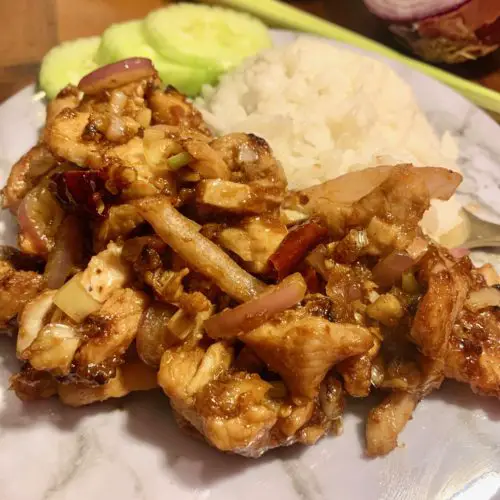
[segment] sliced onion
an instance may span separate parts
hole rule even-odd
[[[500,307],[500,290],[494,287],[488,288],[483,288],[479,290],[471,292],[465,302],[465,307],[473,312],[476,312],[489,307]]]
[[[134,57],[103,66],[82,78],[77,87],[86,94],[91,95],[96,94],[104,90],[117,88],[137,80],[147,78],[155,74],[155,69],[150,59],[139,57]]]
[[[55,245],[48,257],[47,264],[45,268],[45,275],[47,279],[47,286],[51,289],[58,289],[63,285],[75,266],[81,263],[84,247],[83,232],[80,221],[77,217],[70,215],[65,218],[58,231],[55,238]]]
[[[54,247],[54,235],[63,219],[64,213],[61,207],[49,190],[46,186],[40,185],[33,189],[25,196],[18,209],[17,216],[19,227],[19,241],[21,249],[27,253],[36,255],[45,256]]]
[[[307,286],[304,280],[300,274],[296,273],[286,279],[281,283],[270,291],[267,291],[256,298],[232,309],[227,309],[220,313],[209,318],[204,324],[207,334],[213,338],[225,338],[230,337],[253,330],[265,322],[272,316],[287,309],[294,306],[303,299],[307,290]]]
[[[143,314],[136,338],[136,344],[138,355],[145,364],[158,368],[164,351],[178,340],[176,337],[169,333],[168,322],[175,313],[175,308],[170,305],[157,302],[153,302]]]
[[[469,255],[470,254],[470,250],[466,248],[462,248],[459,247],[455,248],[449,249],[449,254],[450,252],[451,256],[458,260],[462,259],[464,257]]]
[[[39,296],[28,302],[21,314],[19,321],[19,330],[17,338],[16,351],[17,356],[21,358],[24,351],[30,347],[37,337],[44,324],[47,314],[53,306],[53,302],[56,292],[52,290],[43,291]]]
[[[385,20],[400,22],[407,22],[418,21],[423,19],[448,13],[458,9],[463,5],[470,2],[472,0],[364,0],[365,5],[372,13]]]
[[[378,285],[386,287],[391,286],[398,280],[401,278],[402,274],[414,265],[415,261],[406,252],[394,251],[376,264],[372,271],[373,279]]]

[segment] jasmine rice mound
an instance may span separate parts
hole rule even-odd
[[[270,49],[247,61],[234,71],[223,76],[217,87],[205,86],[197,104],[209,124],[217,133],[224,134],[237,131],[254,133],[265,138],[270,144],[286,171],[290,188],[297,189],[316,184],[348,172],[382,164],[411,163],[418,166],[429,165],[441,166],[457,170],[458,147],[450,133],[438,136],[419,107],[410,86],[386,64],[348,50],[336,47],[322,41],[304,36],[286,46]],[[438,239],[460,224],[459,203],[454,199],[447,202],[434,201],[422,224],[427,232]]]

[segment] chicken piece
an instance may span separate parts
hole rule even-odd
[[[403,392],[391,392],[380,405],[370,411],[366,426],[366,452],[368,456],[373,457],[385,455],[397,447],[397,437],[410,419],[418,401],[415,395]]]
[[[59,92],[55,98],[50,101],[47,106],[47,111],[46,124],[50,124],[61,111],[66,108],[74,109],[79,105],[80,101],[80,92],[76,86],[72,85],[68,85]]]
[[[459,314],[457,321],[453,327],[450,337],[450,345],[445,357],[445,372],[446,376],[469,384],[474,392],[481,394],[493,396],[500,398],[500,313],[494,308],[486,308],[476,313],[464,308]]]
[[[418,169],[400,166],[394,168],[387,179],[369,194],[362,198],[353,205],[353,210],[347,220],[348,227],[366,227],[369,242],[368,253],[377,255],[381,253],[384,254],[395,249],[405,249],[415,237],[418,224],[426,210],[430,207],[430,193],[424,178],[419,173]]]
[[[297,432],[296,436],[297,442],[307,445],[314,445],[319,439],[328,434],[340,435],[343,430],[344,395],[341,382],[331,373],[325,378],[320,387],[319,397],[315,404],[313,414],[307,423]]]
[[[280,413],[280,417],[275,424],[273,431],[282,434],[287,437],[295,436],[295,435],[312,417],[315,407],[315,403],[312,401],[307,401],[301,405],[295,405],[291,404],[281,408]]]
[[[39,293],[45,286],[45,280],[42,276],[32,271],[17,271],[10,262],[4,260],[0,260],[0,328],[6,328],[9,322],[19,314],[25,305]]]
[[[50,373],[36,370],[27,364],[26,364],[21,371],[10,378],[10,387],[16,394],[18,398],[24,401],[29,401],[49,398],[57,394],[57,381]]]
[[[86,167],[94,160],[99,157],[99,148],[97,143],[83,140],[82,136],[89,121],[90,113],[76,110],[78,109],[65,108],[52,119],[47,125],[44,132],[44,141],[47,145],[50,151],[55,157],[64,159],[76,164],[81,167]]]
[[[160,169],[150,165],[146,159],[143,139],[139,137],[133,137],[126,143],[106,150],[103,154],[103,163],[110,166],[108,170],[109,178],[105,186],[113,192],[119,192],[122,200],[128,201],[158,194],[162,192],[169,195],[175,194],[176,190],[173,173],[166,169]]]
[[[68,325],[56,323],[49,323],[41,329],[36,338],[27,349],[23,351],[22,357],[28,360],[34,369],[51,373],[55,376],[64,376],[69,374],[71,369],[74,356],[82,341],[81,337],[76,329]]]
[[[319,216],[324,219],[335,238],[342,238],[350,228],[367,227],[368,223],[374,216],[379,217],[377,221],[385,222],[384,229],[394,229],[389,232],[391,243],[405,248],[430,199],[448,200],[462,180],[460,174],[442,168],[428,167],[413,167],[409,164],[395,166],[381,166],[350,173],[319,185],[308,188],[287,199],[284,208],[294,208],[302,212]],[[381,251],[389,244],[387,234],[375,225],[371,228],[375,238],[372,244],[372,252]],[[381,237],[384,244],[377,248],[377,237]]]
[[[196,291],[191,293],[185,292],[182,282],[183,278],[189,274],[189,269],[185,268],[178,272],[159,269],[152,272],[148,270],[144,276],[144,280],[153,290],[158,299],[164,302],[175,305],[179,307],[189,314],[193,315],[210,309],[211,305],[210,301],[201,293]]]
[[[205,437],[210,444],[223,451],[230,451],[247,456],[256,457],[260,456],[266,449],[261,443],[267,441],[267,435],[277,421],[279,407],[266,396],[270,388],[270,384],[261,379],[257,374],[237,373],[227,374],[207,384],[196,396],[195,406],[198,422],[192,422]]]
[[[52,169],[56,167],[57,163],[55,159],[44,144],[39,144],[32,148],[15,163],[10,172],[6,186],[2,189],[3,199],[2,208],[8,208],[11,212],[15,214],[22,200],[31,189],[36,186],[40,179]]]
[[[197,426],[191,413],[186,411],[194,406],[196,393],[200,391],[209,383],[228,370],[234,358],[234,349],[221,341],[210,346],[206,351],[201,346],[180,346],[167,349],[162,356],[160,368],[158,374],[158,382],[176,409],[188,419],[193,425]]]
[[[112,371],[136,336],[142,315],[148,304],[148,297],[143,293],[127,288],[114,291],[99,310],[99,311],[90,315],[81,327],[82,335],[88,337],[88,341],[83,344],[76,354],[74,361],[78,375],[85,378],[101,380],[104,371],[104,377]]]
[[[337,364],[336,369],[341,375],[344,381],[344,386],[347,393],[354,397],[368,397],[372,383],[371,377],[373,362],[379,351],[381,344],[378,338],[375,335],[373,338],[374,342],[373,347],[365,354],[351,357]]]
[[[410,335],[423,354],[433,359],[443,359],[448,349],[452,328],[467,296],[470,284],[469,271],[466,266],[470,267],[470,263],[451,261],[438,247],[433,247],[422,261],[420,266],[423,279],[428,282],[428,289],[420,303],[413,322]]]
[[[274,157],[271,149],[265,140],[252,134],[238,133],[232,133],[216,139],[210,144],[213,149],[221,153],[224,160],[232,172],[230,181],[246,184],[250,186],[253,197],[267,207],[267,210],[279,207],[284,198],[287,182],[282,166]]]
[[[189,102],[185,96],[180,93],[172,86],[168,86],[164,92],[158,89],[153,90],[147,97],[148,104],[152,111],[152,118],[153,124],[163,124],[167,125],[191,128],[196,130],[207,136],[212,136],[204,122],[201,113]]]
[[[294,311],[287,311],[282,315],[278,316],[252,331],[243,335],[240,339],[252,348],[255,352],[267,365],[270,370],[280,374],[292,396],[298,398],[314,398],[318,394],[320,383],[333,365],[351,356],[362,354],[372,348],[373,344],[372,335],[368,329],[356,325],[332,323],[320,317],[306,317]]]
[[[183,145],[187,152],[191,155],[193,159],[189,164],[191,168],[200,174],[202,178],[211,179],[215,179],[230,180],[231,173],[221,154],[213,149],[204,141],[196,139],[188,139],[183,141]]]
[[[224,211],[239,214],[250,214],[263,212],[267,209],[265,203],[255,197],[249,185],[218,179],[212,180],[204,180],[198,183],[196,191],[196,198],[198,203]]]
[[[98,220],[94,228],[94,241],[93,246],[95,252],[99,252],[105,249],[109,242],[124,239],[135,229],[141,224],[144,220],[133,206],[128,204],[124,204],[110,207],[108,214],[104,220]]]
[[[81,383],[61,383],[57,384],[57,392],[61,401],[68,406],[77,407],[103,401],[112,398],[121,398],[134,391],[147,391],[158,387],[155,370],[139,362],[130,362],[117,367],[115,376],[101,386],[94,387]]]
[[[222,230],[219,234],[217,240],[220,245],[238,255],[244,262],[246,267],[250,272],[257,273],[266,273],[269,269],[269,259],[279,246],[287,234],[287,227],[277,219],[270,217],[261,216],[244,219],[237,227],[230,227]]]

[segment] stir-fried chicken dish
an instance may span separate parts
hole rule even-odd
[[[49,104],[46,124],[38,144],[15,163],[3,193],[3,205],[18,217],[20,250],[4,248],[0,263],[0,320],[4,330],[17,332],[16,353],[22,367],[11,379],[11,387],[23,401],[57,396],[65,405],[80,406],[159,387],[169,399],[179,425],[221,450],[257,458],[271,448],[299,443],[312,445],[325,435],[341,433],[344,408],[351,398],[363,398],[374,392],[384,395],[366,418],[366,452],[371,457],[392,451],[418,403],[448,377],[469,384],[474,392],[500,397],[500,279],[491,266],[475,268],[468,257],[441,247],[423,235],[418,224],[433,199],[448,200],[462,180],[460,175],[438,167],[386,166],[353,173],[298,192],[289,191],[283,169],[264,140],[251,134],[237,133],[215,138],[194,106],[173,88],[163,88],[150,61],[135,59],[127,64],[103,68],[81,80],[79,88],[68,86]]]

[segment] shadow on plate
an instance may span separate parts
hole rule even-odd
[[[205,488],[234,475],[238,475],[248,468],[254,469],[274,461],[297,460],[306,448],[299,445],[271,451],[258,460],[222,453],[211,447],[202,440],[198,440],[187,434],[177,426],[167,399],[160,390],[132,394],[124,398],[80,408],[73,408],[65,406],[55,399],[45,400],[26,403],[19,400],[13,392],[5,390],[0,406],[0,433],[13,429],[42,425],[51,425],[64,432],[75,432],[81,423],[97,415],[104,415],[120,409],[126,412],[126,432],[137,439],[162,450],[165,458],[165,466],[173,476],[186,486],[193,488]],[[9,376],[20,368],[14,354],[15,344],[13,339],[0,337],[0,389],[7,388]]]
[[[450,380],[446,380],[440,389],[430,394],[426,399],[433,400],[439,400],[462,409],[472,411],[481,411],[491,420],[496,421],[500,421],[500,407],[499,400],[495,397],[487,396],[483,396],[476,394],[470,389],[469,385]]]
[[[134,437],[160,448],[164,453],[168,467],[182,483],[191,488],[205,488],[231,476],[240,474],[249,468],[255,469],[275,461],[297,460],[306,448],[300,445],[272,450],[257,460],[236,455],[221,452],[211,447],[202,440],[194,438],[178,428],[166,398],[159,392],[155,392],[134,394],[127,405],[127,429]],[[190,466],[185,466],[188,461]]]

